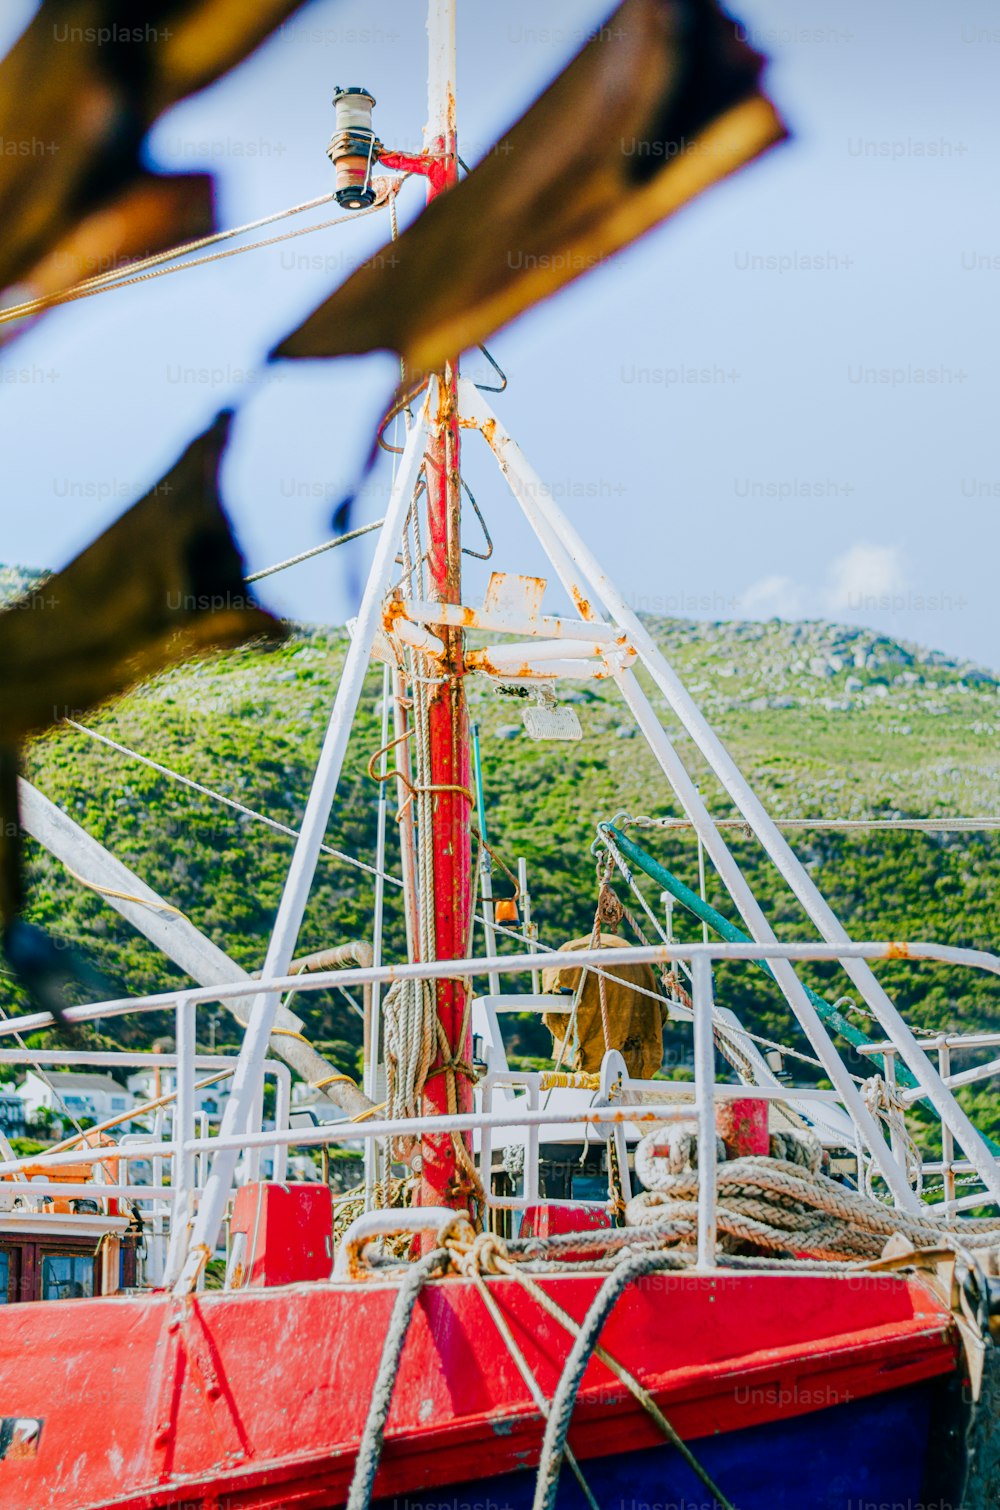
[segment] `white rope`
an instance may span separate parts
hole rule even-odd
[[[889,1132],[892,1145],[903,1148],[906,1174],[909,1184],[918,1196],[923,1192],[923,1166],[920,1152],[906,1125],[905,1118],[905,1107],[896,1089],[876,1072],[862,1083],[861,1091],[865,1104],[872,1116],[882,1121]],[[866,1158],[864,1168],[864,1191],[870,1198],[875,1198],[874,1182],[877,1172],[873,1158]]]
[[[249,817],[276,831],[298,839],[298,831],[234,799],[216,791],[118,742],[90,727],[83,725],[72,719],[65,719],[68,725],[122,754],[155,770],[161,774]],[[320,845],[321,852],[374,876],[380,872],[374,867],[324,843]],[[402,880],[388,873],[383,873],[383,880],[402,888]]]
[[[385,207],[386,201],[397,189],[398,181],[378,180],[385,188],[371,206],[272,237],[169,266],[153,265],[168,262],[198,248],[237,236],[257,226],[272,222],[329,201],[334,196],[328,195],[231,230],[195,241],[84,281],[58,294],[43,296],[0,310],[0,325],[42,313],[47,309],[105,292],[144,283],[168,274],[202,266],[250,251],[268,247],[372,213]],[[145,272],[136,272],[136,268],[153,268]]]
[[[387,1111],[390,1118],[414,1117],[420,1114],[419,1100],[432,1061],[436,1039],[436,1007],[432,982],[405,980],[393,982],[383,1002],[384,1046],[387,1077]]]
[[[386,1001],[386,1062],[391,1116],[416,1115],[421,1094],[434,1058],[437,1042],[436,991],[432,982],[420,982],[420,989],[394,997],[391,990]],[[424,657],[412,649],[406,657],[413,694],[412,719],[416,794],[414,804],[417,833],[418,931],[421,959],[436,958],[432,821],[431,769],[428,724],[428,695],[424,683],[412,674],[417,669],[427,669]],[[404,532],[402,546],[404,573],[413,574],[415,554],[421,597],[424,585],[417,504],[413,502]],[[415,551],[411,552],[410,539],[412,526]]]
[[[384,519],[380,519],[345,533],[254,573],[248,575],[245,579],[247,583],[253,583],[353,540],[380,528],[384,524]]]

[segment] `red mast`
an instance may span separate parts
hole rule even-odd
[[[472,920],[471,785],[469,725],[464,686],[464,635],[459,629],[440,629],[446,647],[444,680],[433,689],[428,710],[433,813],[434,897],[421,897],[421,906],[434,906],[437,956],[440,961],[466,956]],[[436,601],[461,602],[461,544],[460,433],[457,396],[458,354],[439,375],[437,427],[427,454],[428,544],[430,589]],[[428,175],[428,201],[453,186],[459,176],[455,111],[455,0],[428,0],[429,69],[426,150],[441,168]],[[422,1142],[422,1176],[418,1203],[468,1209],[470,1188],[451,1134],[425,1136]],[[452,1058],[468,1063],[471,1057],[471,1036],[465,1007],[470,984],[444,978],[437,985],[437,1011]],[[443,1056],[438,1053],[422,1097],[426,1115],[472,1110],[472,1083],[464,1073],[442,1073]]]

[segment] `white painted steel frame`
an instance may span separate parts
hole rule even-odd
[[[541,480],[530,469],[482,394],[465,380],[460,390],[463,404],[482,430],[484,420],[490,420],[487,436],[524,511],[581,611],[589,596],[581,590],[586,583],[631,642],[653,680],[803,908],[828,943],[850,943],[846,931],[669,663]],[[993,1196],[1000,1200],[1000,1170],[977,1129],[953,1097],[866,961],[844,954],[840,963],[882,1026],[893,1039],[904,1062],[927,1092],[933,1092],[943,1120],[968,1156]],[[880,1158],[879,1165],[898,1200],[911,1207],[915,1197],[891,1165]],[[713,859],[718,833],[699,800],[700,814],[696,827]],[[531,479],[533,488],[515,485],[515,470]],[[719,870],[742,912],[740,900],[730,884],[730,876]],[[814,1024],[833,1047],[809,1003]],[[805,1028],[801,1006],[792,1003]]]
[[[701,953],[714,960],[749,961],[838,961],[843,959],[931,961],[1000,974],[1000,956],[984,951],[925,942],[854,941],[846,945],[830,945],[817,941],[787,944],[773,939],[767,942],[686,944],[675,941],[654,945],[629,946],[616,952],[615,963],[689,964]],[[251,981],[237,980],[227,986],[194,988],[113,1000],[65,1009],[65,1021],[77,1023],[149,1011],[172,1010],[180,996],[201,1004],[240,999],[263,992],[312,991],[416,979],[436,980],[441,974],[441,962],[418,962],[346,969],[271,977]],[[490,969],[502,973],[527,973],[546,968],[559,958],[556,949],[546,949],[522,954],[498,955],[487,961],[481,956],[448,961],[448,975],[483,976],[487,963]],[[0,1021],[0,1039],[49,1027],[53,1022],[52,1014],[42,1011]],[[572,962],[599,972],[609,962],[606,950],[575,950]],[[975,1047],[975,1034],[966,1046]]]
[[[751,936],[760,943],[775,942],[775,936],[753,892],[719,830],[712,821],[695,784],[673,746],[633,672],[620,668],[614,676],[625,700],[694,828],[698,833],[741,914]],[[568,542],[582,549],[570,525],[560,515],[558,526],[548,517],[542,502],[548,490],[475,386],[463,381],[459,389],[463,408],[485,434],[515,495],[568,593],[588,622],[600,618],[593,606]],[[907,1181],[906,1174],[885,1143],[878,1121],[867,1109],[828,1033],[790,964],[782,960],[775,965],[774,974],[778,984],[854,1120],[860,1128],[898,1205],[916,1211],[918,1202]],[[636,648],[641,648],[629,625],[629,638]]]
[[[437,380],[431,380],[425,402],[408,436],[350,642],[299,835],[291,861],[262,973],[265,980],[285,974],[292,958],[369,664],[374,641],[381,624],[382,604],[394,577],[396,556],[424,456],[431,403],[436,401]],[[210,1173],[193,1227],[188,1251],[180,1270],[169,1270],[165,1280],[179,1297],[190,1291],[215,1247],[222,1224],[237,1159],[231,1140],[248,1129],[261,1088],[263,1067],[279,999],[277,991],[262,991],[254,998]]]
[[[499,1113],[488,1110],[453,1117],[396,1119],[358,1124],[347,1122],[310,1130],[280,1128],[273,1132],[247,1133],[237,1137],[176,1137],[169,1141],[132,1141],[115,1149],[115,1156],[124,1161],[172,1156],[175,1169],[191,1170],[193,1156],[230,1150],[236,1154],[277,1145],[319,1146],[436,1130],[481,1131],[484,1158],[489,1161],[490,1129],[519,1128],[527,1129],[526,1163],[535,1167],[539,1128],[573,1124],[616,1129],[625,1121],[636,1126],[698,1118],[702,1147],[714,1147],[716,1100],[734,1097],[775,1100],[812,1098],[819,1101],[836,1099],[836,1092],[775,1085],[752,1087],[714,1083],[711,970],[713,959],[751,959],[760,954],[798,958],[835,958],[843,946],[814,944],[760,946],[722,944],[671,946],[670,955],[689,963],[694,991],[695,1075],[693,1104],[656,1106],[626,1103],[575,1110],[560,1107],[549,1111],[536,1105],[510,1105]],[[712,1265],[715,1239],[714,1163],[707,1161],[699,1174],[699,1209],[698,1232],[700,1263]],[[107,1156],[107,1149],[72,1149],[60,1154],[32,1155],[32,1162],[45,1169],[69,1163],[98,1162]],[[1000,972],[1000,959],[938,946],[913,945],[908,952],[946,958],[971,953],[973,963]],[[184,1030],[178,1023],[179,1062],[192,1086],[196,1059],[188,1054]],[[496,967],[507,974],[532,967],[531,957],[498,957]],[[95,1186],[95,1193],[109,1195],[120,1188],[139,1198],[156,1199],[157,1190],[125,1186]],[[850,944],[854,956],[886,957],[893,945]],[[203,992],[190,991],[175,999],[179,1020],[192,1009]],[[666,946],[624,950],[632,960],[667,954]],[[449,963],[449,972],[471,973],[482,970],[482,959]],[[305,989],[323,989],[324,979],[318,974],[307,979],[292,977]],[[387,979],[394,974],[391,966],[379,970],[361,969],[356,974]],[[0,1174],[17,1174],[22,1161],[0,1162]],[[598,962],[600,950],[580,951],[578,963]],[[432,963],[406,969],[424,974],[441,967]],[[968,1196],[953,1207],[982,1203],[983,1197]],[[528,1171],[527,1189],[537,1190],[537,1178]],[[332,979],[342,978],[346,972],[328,972]],[[277,989],[277,981],[264,982],[268,990]],[[184,1193],[180,1187],[171,1196],[175,1200]],[[234,986],[235,993],[245,989],[242,982]]]
[[[698,1124],[698,1188],[697,1251],[699,1265],[707,1267],[715,1265],[716,1229],[716,1186],[715,1047],[712,1018],[713,1013],[712,966],[708,958],[701,956],[692,962],[692,1001],[694,1017],[695,1112]],[[779,1092],[768,1086],[768,1099],[775,1099]],[[780,1094],[784,1099],[785,1091],[781,1086]]]
[[[392,675],[390,665],[383,666],[381,725],[381,754],[379,762],[379,785],[376,840],[376,874],[372,934],[372,964],[377,967],[382,963],[387,807],[387,784],[389,729],[391,707]],[[368,1042],[368,1057],[364,1067],[364,1091],[373,1104],[378,1102],[378,1083],[381,1060],[382,1025],[381,1021],[382,991],[377,982],[371,989],[369,1018],[366,1027]],[[376,1180],[376,1148],[372,1143],[365,1148],[365,1194],[366,1208],[374,1204]]]

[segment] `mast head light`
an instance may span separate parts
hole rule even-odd
[[[376,100],[366,89],[356,86],[342,88],[338,86],[334,92],[335,129],[327,150],[336,172],[335,197],[340,206],[350,209],[363,209],[374,203],[375,193],[372,184],[372,172],[383,146],[375,136],[372,121],[372,110]]]

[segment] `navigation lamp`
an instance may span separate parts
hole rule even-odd
[[[353,210],[366,208],[374,203],[375,193],[372,187],[372,171],[381,149],[372,125],[372,110],[376,100],[365,89],[358,87],[341,88],[337,86],[334,94],[335,126],[327,151],[336,171],[335,198],[341,206]]]

